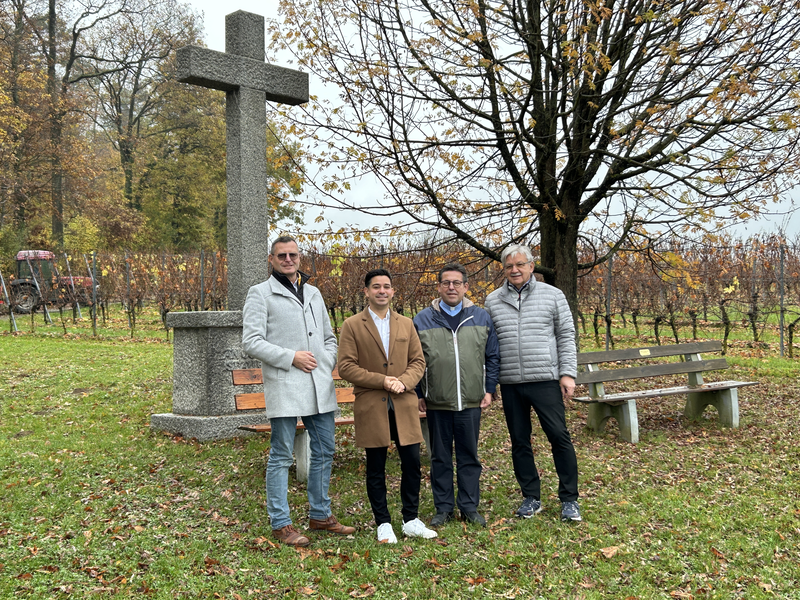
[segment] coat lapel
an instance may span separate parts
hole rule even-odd
[[[362,314],[362,318],[366,329],[376,343],[382,355],[387,359],[382,340],[368,308],[365,308]],[[390,324],[390,350],[391,348],[391,333],[393,329]]]
[[[397,314],[391,310],[390,327],[389,354],[391,355],[394,350],[395,342],[400,326],[399,318]]]

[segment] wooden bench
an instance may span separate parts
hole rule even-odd
[[[691,420],[698,420],[707,406],[714,406],[718,409],[720,423],[724,426],[735,428],[739,427],[738,388],[757,384],[759,382],[723,381],[706,383],[703,379],[704,372],[730,368],[725,358],[703,359],[700,353],[721,352],[721,341],[703,342],[620,350],[578,353],[578,364],[586,369],[579,373],[575,383],[588,386],[589,396],[573,398],[578,402],[588,403],[587,427],[602,433],[608,419],[613,417],[617,421],[622,438],[632,443],[638,443],[639,437],[636,400],[682,394],[688,394],[683,416]],[[605,393],[604,383],[621,382],[645,378],[684,374],[688,376],[687,385],[666,388],[612,393]],[[662,361],[657,363],[608,369],[600,369],[599,364],[632,361],[649,361],[680,356],[681,362]]]
[[[310,449],[309,438],[302,421],[298,421],[294,446],[294,450],[297,467],[297,478],[301,481],[307,481],[308,473],[310,466]],[[265,397],[263,392],[235,394],[235,402],[237,411],[250,410],[265,410]],[[231,370],[233,386],[248,385],[263,385],[263,376],[260,368]],[[336,387],[336,394],[337,404],[351,404],[355,402],[354,387]],[[241,426],[237,429],[258,433],[268,433],[272,430],[270,424],[268,423]],[[423,435],[427,448],[430,448],[426,418],[426,413],[420,412],[421,423]],[[354,424],[354,419],[351,415],[346,417],[336,417],[335,426]],[[338,373],[338,369],[334,369],[333,374],[334,382],[343,380]]]

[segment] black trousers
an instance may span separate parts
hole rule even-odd
[[[460,411],[428,410],[427,416],[431,449],[431,485],[436,512],[453,512],[456,501],[459,509],[464,512],[476,511],[480,501],[479,481],[482,469],[478,454],[478,444],[480,427],[481,409],[477,407]],[[458,494],[456,499],[454,495],[453,472],[453,452],[455,448],[456,472]]]
[[[417,518],[418,514],[421,479],[420,454],[420,444],[415,444],[404,446],[399,445],[394,410],[388,410],[391,438],[395,443],[401,463],[401,484],[400,488],[401,496],[403,521],[407,522]],[[388,447],[366,448],[366,488],[376,524],[391,523],[391,518],[388,508],[385,469]]]
[[[532,427],[531,420],[531,407],[536,413],[542,428],[550,443],[555,466],[559,479],[558,495],[562,502],[578,500],[578,472],[576,455],[566,423],[564,404],[558,380],[515,384],[501,384],[503,407],[512,445],[512,458],[515,474],[523,496],[540,499],[541,495],[539,473],[535,463],[531,442]]]

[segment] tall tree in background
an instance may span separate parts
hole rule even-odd
[[[341,174],[322,189],[331,205],[389,216],[398,228],[413,223],[439,230],[441,239],[457,238],[496,259],[505,244],[519,241],[539,243],[542,252],[536,270],[564,292],[575,312],[578,271],[598,264],[629,237],[716,227],[754,215],[796,182],[793,174],[798,165],[800,1],[796,0],[492,0],[327,0],[316,2],[281,0],[285,26],[275,25],[273,43],[296,53],[300,63],[324,82],[335,84],[338,98],[308,107],[302,127],[322,165],[337,165]],[[387,190],[376,203],[348,194],[349,179],[370,172]],[[596,259],[579,265],[576,249],[580,239],[596,244]]]
[[[168,99],[169,90],[175,87],[173,62],[170,58],[178,47],[199,43],[199,32],[196,17],[189,7],[174,0],[129,0],[128,9],[115,15],[86,34],[84,41],[91,57],[84,60],[88,70],[97,74],[86,81],[96,101],[95,108],[89,115],[105,133],[109,141],[117,151],[124,178],[123,194],[129,208],[141,210],[141,201],[135,189],[135,175],[137,152],[142,140],[150,136],[157,135],[174,126],[174,123],[160,123],[158,116]],[[106,69],[106,65],[114,65],[114,69]]]

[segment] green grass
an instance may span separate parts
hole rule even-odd
[[[0,598],[345,598],[573,598],[577,599],[658,598],[800,598],[800,435],[796,427],[800,396],[795,363],[734,347],[728,378],[762,381],[761,385],[740,390],[740,429],[719,429],[712,409],[699,424],[683,420],[681,396],[638,403],[641,442],[635,446],[618,440],[613,422],[602,436],[585,430],[585,407],[568,404],[568,419],[578,453],[583,524],[562,524],[558,519],[557,478],[541,431],[533,439],[543,480],[544,512],[527,521],[510,517],[520,500],[510,463],[510,447],[501,410],[495,405],[486,413],[482,427],[482,508],[491,526],[478,530],[454,522],[441,529],[438,541],[402,540],[397,546],[378,545],[365,491],[363,452],[354,446],[351,428],[339,428],[331,492],[336,515],[359,530],[354,537],[342,538],[312,533],[313,545],[301,551],[272,543],[265,507],[264,472],[268,437],[199,443],[149,431],[150,414],[170,411],[172,350],[155,316],[146,312],[132,341],[124,314],[118,311],[95,339],[82,323],[65,337],[60,325],[43,327],[38,315],[36,333],[0,334]],[[307,525],[305,487],[291,479],[290,500],[296,525]],[[399,522],[399,467],[393,453],[389,464],[392,514]],[[421,499],[422,517],[434,512],[427,481]]]

